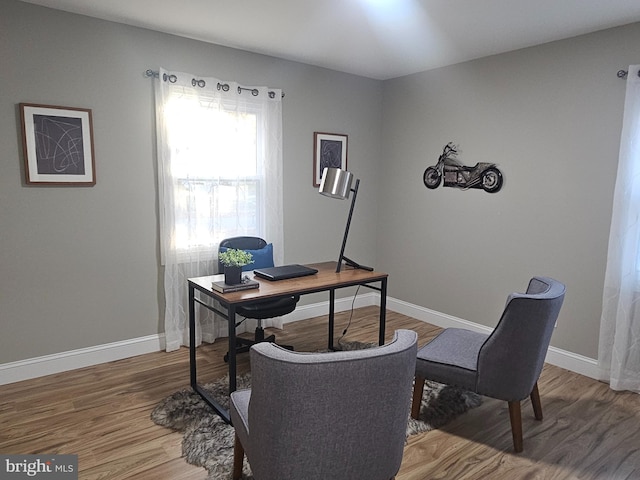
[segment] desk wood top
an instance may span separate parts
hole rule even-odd
[[[339,288],[379,281],[387,278],[389,274],[373,271],[373,272],[344,266],[339,273],[335,273],[337,262],[325,262],[306,265],[318,270],[318,274],[295,278],[275,281],[271,281],[254,276],[252,271],[244,272],[248,277],[261,283],[259,288],[234,292],[223,294],[212,289],[212,282],[225,280],[223,274],[191,278],[187,281],[196,289],[225,304],[245,303],[249,301],[287,295],[299,295],[330,290],[332,288]]]

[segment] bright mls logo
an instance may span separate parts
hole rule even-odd
[[[78,459],[77,455],[0,455],[0,479],[5,480],[34,479],[61,480],[78,480]]]

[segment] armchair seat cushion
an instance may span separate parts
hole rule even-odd
[[[416,374],[424,378],[428,378],[437,382],[455,385],[466,389],[475,390],[477,374],[478,353],[489,335],[458,328],[448,328],[419,350],[417,356]]]
[[[245,449],[250,448],[249,437],[249,430],[248,407],[251,395],[251,389],[245,389],[232,392],[230,404],[230,417],[236,433]]]

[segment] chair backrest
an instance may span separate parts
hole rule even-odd
[[[223,251],[229,248],[249,251],[254,256],[254,263],[244,266],[243,271],[253,270],[259,268],[274,267],[273,256],[273,247],[260,237],[246,236],[239,236],[225,239],[220,242],[218,252]],[[223,265],[218,261],[218,272],[223,272]]]
[[[565,285],[551,278],[545,277],[535,277],[530,280],[526,293],[514,293],[510,295],[499,323],[480,350],[478,358],[477,393],[508,401],[517,401],[526,398],[531,392],[541,373],[550,341],[565,295]]]
[[[402,458],[417,351],[417,334],[408,330],[397,330],[392,342],[383,346],[361,350],[325,353],[302,353],[292,352],[271,344],[262,343],[251,348],[252,389],[249,406],[250,458],[251,467],[256,478],[273,479],[292,478],[310,480],[323,480],[353,478],[388,479],[394,476],[399,469]]]

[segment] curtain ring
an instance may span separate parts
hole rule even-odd
[[[177,79],[177,76],[172,74],[170,75],[169,75],[165,73],[163,75],[163,79],[165,82],[168,81],[171,83],[176,83]]]
[[[229,91],[229,87],[230,88],[228,84],[222,84],[218,82],[217,85],[217,90],[221,90],[225,92]]]
[[[192,86],[199,86],[197,87],[203,88],[206,86],[206,82],[203,80],[202,79],[198,80],[194,79],[196,78],[192,78]]]

